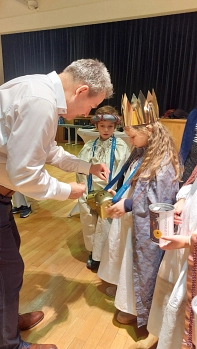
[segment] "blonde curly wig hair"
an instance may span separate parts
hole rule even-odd
[[[144,125],[137,126],[131,127],[136,133],[142,132],[148,135],[148,142],[143,155],[143,160],[141,165],[136,173],[132,179],[132,186],[135,186],[136,181],[140,178],[144,181],[151,181],[154,177],[157,171],[161,168],[161,163],[163,167],[164,166],[170,163],[174,166],[175,176],[174,180],[181,180],[182,172],[182,168],[180,164],[178,152],[172,137],[166,128],[161,122],[158,121],[150,125],[152,132]]]

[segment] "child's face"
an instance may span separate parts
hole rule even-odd
[[[148,142],[148,136],[149,138],[148,132],[146,133],[142,131],[136,130],[133,128],[125,128],[124,130],[127,135],[129,136],[131,144],[135,147],[138,148],[146,147]]]
[[[106,140],[112,136],[115,129],[115,123],[110,121],[102,121],[104,120],[101,121],[97,123],[97,128],[99,132],[100,136],[100,137],[102,140]]]

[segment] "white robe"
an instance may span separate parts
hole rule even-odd
[[[86,200],[88,192],[87,176],[81,174],[77,174],[77,181],[84,182],[86,185],[86,191],[81,198],[79,198],[80,217],[82,228],[85,246],[87,250],[92,252],[92,258],[96,261],[100,261],[104,245],[108,235],[110,229],[111,221],[107,219],[102,219],[98,216],[97,212],[91,209],[87,204],[87,200]],[[92,150],[93,148],[94,140],[91,140],[86,143],[80,152],[78,156],[80,159],[88,161],[94,164],[100,163],[102,162],[106,164],[109,169],[110,167],[110,159],[112,140],[111,138],[105,141],[98,140],[96,144],[96,148],[94,153],[94,157],[92,156],[93,152]],[[123,165],[126,161],[130,154],[130,150],[125,142],[120,138],[116,138],[116,144],[115,157],[112,174],[113,179],[121,169]],[[107,184],[107,183],[95,176],[92,176],[92,190],[102,190]],[[116,183],[113,188],[118,184]]]
[[[117,290],[115,298],[115,307],[121,311],[135,315],[137,315],[136,308],[136,303],[134,287],[133,261],[133,251],[132,240],[133,228],[131,222],[131,217],[130,219],[130,226],[128,230],[127,231],[127,237],[123,256],[119,275],[119,278],[117,286]]]
[[[159,338],[157,349],[181,349],[181,345],[183,336],[185,315],[185,307],[187,298],[186,291],[187,283],[186,285],[187,275],[187,260],[189,253],[189,249],[179,249],[181,250],[166,251],[158,273],[152,304],[147,327],[148,331]],[[179,227],[178,234],[183,235],[191,235],[197,228],[197,179],[192,186],[183,186],[178,193],[178,197],[185,197],[180,195],[181,192],[187,191],[188,187],[191,189],[184,206],[182,214],[183,223]]]
[[[102,257],[98,271],[98,277],[103,280],[109,283],[117,285],[119,280],[121,267],[124,254],[127,236],[129,230],[131,235],[132,226],[131,221],[132,223],[132,212],[128,212],[123,216],[120,219],[116,218],[113,219],[107,239],[103,249]],[[128,192],[132,190],[130,188],[124,193],[123,197],[129,197]],[[128,264],[129,269],[130,271],[130,264]],[[131,263],[133,257],[131,255]]]
[[[19,208],[22,206],[25,206],[30,207],[31,205],[31,204],[26,196],[18,192],[15,192],[12,197],[13,206]]]

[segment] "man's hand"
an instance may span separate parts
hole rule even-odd
[[[86,189],[86,187],[84,183],[80,183],[72,182],[68,184],[71,186],[71,192],[68,198],[71,199],[77,199],[82,196]]]
[[[122,199],[115,204],[107,208],[106,207],[106,212],[109,214],[110,218],[119,218],[125,214],[124,204],[124,200],[126,199]]]
[[[106,165],[107,164],[102,163],[101,164],[97,164],[91,165],[90,170],[89,172],[94,175],[107,182],[107,180],[109,176],[110,171],[109,170]]]

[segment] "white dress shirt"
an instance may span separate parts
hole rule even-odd
[[[70,185],[59,181],[55,178],[51,177],[44,167],[45,163],[53,165],[67,172],[83,173],[89,174],[90,164],[81,160],[67,152],[61,147],[57,146],[55,139],[58,123],[59,115],[67,113],[67,106],[61,81],[56,71],[46,75],[29,75],[20,77],[12,80],[0,86],[0,184],[7,188],[17,191],[39,200],[48,198],[52,199],[63,200],[67,199],[71,191]]]

